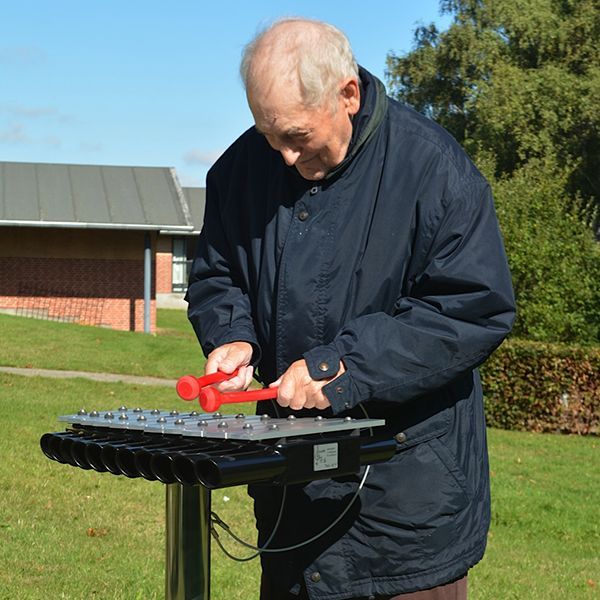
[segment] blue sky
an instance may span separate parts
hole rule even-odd
[[[175,167],[183,186],[202,186],[211,162],[252,122],[238,74],[238,66],[242,48],[259,27],[279,17],[299,15],[329,21],[348,35],[358,61],[383,80],[387,52],[405,53],[411,49],[415,26],[435,21],[442,28],[448,24],[448,18],[439,16],[439,0],[401,1],[274,1],[230,2],[130,0],[91,2],[83,0],[21,0],[3,3],[0,25],[0,161],[157,166]]]

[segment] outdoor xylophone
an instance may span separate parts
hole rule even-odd
[[[359,435],[360,431],[384,425],[384,420],[322,417],[307,418],[231,415],[135,408],[131,410],[123,406],[114,410],[81,410],[75,414],[60,416],[58,420],[69,424],[65,431],[44,434],[40,441],[42,451],[50,459],[79,468],[167,483],[166,505],[167,555],[165,597],[169,600],[208,600],[210,592],[210,490],[250,483],[267,483],[283,485],[358,473],[362,466],[387,460],[396,452],[396,441],[392,438]],[[184,400],[198,399],[204,410],[212,413],[224,403],[261,400],[277,396],[276,388],[234,393],[221,393],[210,385],[234,376],[219,373],[202,377],[184,376],[177,382],[177,391]]]

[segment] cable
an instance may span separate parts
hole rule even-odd
[[[288,547],[270,549],[268,546],[273,539],[279,527],[283,513],[287,490],[287,486],[283,486],[283,493],[277,520],[269,537],[262,547],[251,544],[243,540],[233,533],[230,528],[216,513],[212,512],[211,517],[213,524],[211,528],[211,533],[222,551],[230,558],[239,562],[249,561],[264,553],[281,553],[297,549],[307,545],[318,539],[324,535],[337,525],[350,509],[358,497],[360,492],[363,487],[370,470],[370,465],[367,466],[361,480],[352,498],[345,508],[332,523],[320,532],[308,539]],[[245,547],[257,551],[252,555],[244,558],[236,557],[230,553],[224,548],[213,525],[218,525],[239,544]],[[367,419],[369,418],[368,414],[363,405],[358,404]],[[276,415],[280,416],[276,406],[275,406]],[[373,433],[370,426],[369,431],[372,437]]]
[[[371,466],[367,465],[363,477],[357,489],[349,503],[336,519],[322,531],[308,539],[294,545],[280,548],[267,548],[267,544],[271,542],[276,530],[275,526],[265,545],[260,547],[247,543],[232,532],[227,525],[216,522],[227,533],[242,546],[258,551],[255,556],[264,553],[281,553],[297,549],[311,543],[324,535],[334,527],[345,515],[349,510],[357,498],[363,486]],[[275,525],[278,527],[278,523]]]
[[[240,562],[244,562],[252,560],[260,555],[260,548],[248,545],[248,547],[259,551],[247,557],[237,557],[228,552],[221,543],[218,533],[214,526],[217,525],[219,526],[234,539],[238,538],[231,531],[229,525],[221,519],[217,513],[211,510],[211,534],[223,552],[231,559]],[[279,527],[283,513],[283,510],[287,493],[287,486],[283,486],[282,498],[277,519],[272,531],[269,537],[265,543],[265,547],[272,541]]]

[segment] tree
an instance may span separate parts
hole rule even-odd
[[[391,54],[387,57],[387,81],[393,95],[442,124],[464,146],[492,183],[513,277],[518,307],[515,334],[546,341],[600,341],[600,244],[595,243],[590,226],[600,206],[600,0],[442,0],[441,11],[454,16],[449,29],[439,32],[433,24],[416,29],[414,50],[403,56]]]
[[[390,54],[387,58],[387,76],[389,87],[395,96],[436,120],[452,133],[475,158],[482,152],[495,156],[495,175],[509,174],[530,160],[552,158],[558,166],[570,168],[571,174],[567,186],[568,197],[580,196],[600,205],[600,0],[442,0],[441,11],[453,15],[453,22],[447,31],[439,32],[434,25],[419,27],[415,33],[415,48],[405,56]]]
[[[547,160],[533,159],[509,176],[491,177],[498,217],[510,265],[517,303],[517,318],[513,331],[516,336],[537,340],[592,343],[600,341],[600,246],[573,208],[565,208],[563,194],[570,173]]]

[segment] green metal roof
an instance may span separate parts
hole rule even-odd
[[[162,167],[142,167],[0,162],[0,226],[60,227],[106,229],[169,230],[175,232],[192,232],[195,227],[189,207],[173,169]]]
[[[205,206],[206,188],[188,187],[184,187],[183,191],[188,203],[190,209],[192,222],[194,229],[193,233],[199,233],[203,225]]]

